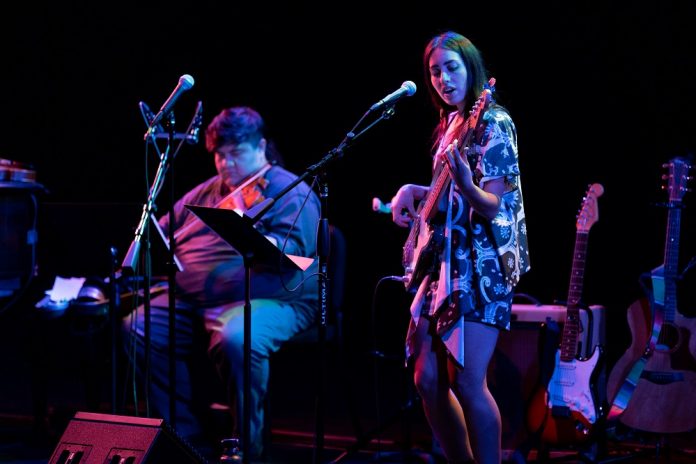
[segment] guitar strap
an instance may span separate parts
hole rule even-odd
[[[664,277],[658,272],[659,268],[651,272],[652,282],[652,291],[646,288],[645,283],[641,279],[641,284],[650,298],[653,323],[651,336],[642,355],[633,366],[624,380],[619,390],[614,399],[607,416],[607,420],[608,424],[615,424],[619,417],[625,410],[641,376],[647,361],[655,349],[664,319],[663,311],[655,311],[656,304],[662,304],[664,300]]]

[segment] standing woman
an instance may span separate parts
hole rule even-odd
[[[442,169],[448,169],[451,181],[442,191],[440,198],[429,198],[434,189],[430,186],[404,184],[392,199],[392,220],[401,227],[412,227],[426,218],[418,218],[417,205],[428,200],[437,200],[437,213],[426,225],[434,230],[431,241],[435,251],[424,272],[418,272],[423,280],[412,284],[415,295],[410,309],[412,317],[406,339],[406,354],[414,363],[414,381],[423,403],[424,411],[432,431],[450,463],[459,463],[475,460],[478,464],[501,463],[501,419],[499,409],[487,386],[486,373],[500,330],[509,330],[513,291],[521,275],[530,269],[518,160],[516,130],[510,115],[502,106],[492,103],[484,108],[467,147],[459,146],[468,131],[466,122],[473,105],[488,86],[488,77],[479,51],[465,36],[449,31],[432,38],[426,46],[423,59],[428,90],[440,117],[433,134],[433,180]]]

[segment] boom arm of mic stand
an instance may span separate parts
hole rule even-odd
[[[248,216],[251,218],[252,224],[257,222],[273,205],[276,201],[309,176],[314,174],[322,169],[327,164],[335,158],[339,158],[343,156],[344,150],[350,146],[352,142],[380,121],[385,119],[389,119],[394,113],[393,105],[385,109],[382,115],[362,130],[356,134],[355,130],[370,112],[366,112],[355,125],[352,130],[348,132],[342,142],[323,157],[320,161],[313,165],[308,167],[303,174],[273,197],[267,198],[248,212]]]
[[[257,222],[273,205],[278,199],[282,197],[309,176],[314,174],[329,161],[339,155],[338,149],[335,149],[330,152],[319,162],[305,170],[306,171],[273,197],[267,198],[249,211],[248,214],[252,222],[252,224]]]
[[[326,361],[324,351],[326,332],[326,305],[328,290],[326,277],[327,271],[326,259],[329,246],[329,228],[328,219],[323,215],[327,205],[328,188],[323,181],[325,177],[325,171],[324,166],[337,157],[342,157],[345,149],[356,139],[379,121],[394,114],[393,106],[386,109],[381,116],[356,135],[354,131],[371,111],[369,110],[364,114],[339,145],[328,153],[317,163],[307,168],[305,172],[287,186],[275,196],[265,200],[247,213],[253,226],[273,205],[280,198],[309,176],[319,173],[322,218],[321,216],[318,238],[318,249],[320,269],[319,290],[321,308],[319,316],[321,321],[318,326],[319,352],[319,371],[318,375],[319,383],[316,402],[315,445],[312,464],[317,464],[321,462],[324,443],[324,374]],[[250,395],[246,382],[244,395],[245,427],[249,427],[247,412],[250,403],[246,403]],[[251,342],[248,338],[248,333],[245,329],[245,346],[250,346]],[[249,365],[249,354],[245,351],[245,370]],[[245,325],[249,317],[245,307]]]

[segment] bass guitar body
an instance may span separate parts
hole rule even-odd
[[[404,246],[404,265],[406,280],[405,285],[406,291],[415,291],[418,285],[430,270],[436,256],[440,252],[440,248],[444,240],[444,231],[443,227],[432,222],[427,221],[419,216],[412,227],[411,234],[415,239],[411,242],[413,247]]]

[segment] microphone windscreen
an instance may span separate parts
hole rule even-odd
[[[187,90],[193,87],[194,83],[195,83],[194,79],[191,75],[187,74],[185,74],[180,77],[179,81],[183,88]]]
[[[415,83],[411,81],[407,81],[403,82],[402,87],[406,90],[407,94],[407,96],[411,96],[416,93],[417,88]]]

